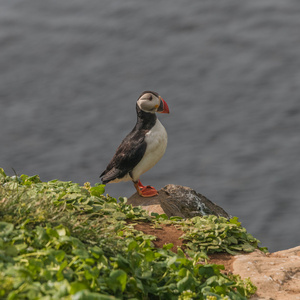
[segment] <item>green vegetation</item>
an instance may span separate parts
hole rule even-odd
[[[187,220],[175,217],[170,219],[163,215],[150,216],[140,208],[127,205],[125,198],[116,199],[104,194],[104,185],[97,185],[92,188],[88,182],[82,187],[75,183],[56,180],[42,183],[37,175],[30,177],[26,175],[8,177],[0,168],[0,299],[71,299],[75,300],[94,299],[104,300],[109,299],[177,299],[181,300],[196,299],[246,299],[257,290],[249,280],[243,280],[237,275],[222,273],[223,266],[198,262],[208,259],[207,254],[215,252],[227,252],[234,254],[241,250],[250,252],[257,248],[258,241],[245,231],[236,218],[229,220],[212,216]],[[172,244],[165,245],[163,249],[156,249],[151,242],[155,237],[134,229],[134,225],[139,222],[147,222],[158,228],[162,222],[181,228],[184,232],[185,247],[174,253],[170,251]]]

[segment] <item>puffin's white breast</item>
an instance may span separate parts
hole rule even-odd
[[[137,181],[142,174],[146,172],[154,166],[161,158],[165,152],[167,145],[167,133],[165,129],[157,118],[156,123],[150,131],[146,134],[145,141],[147,143],[147,147],[144,155],[142,159],[138,164],[133,170],[132,175],[134,181]]]

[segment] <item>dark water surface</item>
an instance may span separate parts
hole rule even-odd
[[[142,1],[54,0],[50,1],[30,0],[0,1],[0,164],[11,176],[13,167],[19,174],[39,175],[43,181],[55,179],[95,183],[122,139],[135,124],[135,100],[144,89],[158,91],[169,105],[171,114],[158,116],[168,131],[169,142],[166,154],[156,166],[142,177],[142,182],[160,188],[170,183],[192,187],[221,206],[232,215],[238,216],[247,229],[273,251],[300,245],[300,207],[300,6],[297,0],[273,1],[267,0],[191,1],[165,0]],[[129,182],[107,185],[107,192],[114,197],[129,196],[134,193],[133,185]]]

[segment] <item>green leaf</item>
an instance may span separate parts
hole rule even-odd
[[[119,299],[113,296],[107,295],[106,295],[98,293],[91,292],[86,290],[82,290],[76,293],[76,294],[72,296],[72,300],[116,300]]]
[[[171,216],[169,219],[173,221],[181,221],[184,219],[182,217],[176,216]]]
[[[128,259],[125,258],[119,254],[118,253],[116,260],[118,267],[127,272],[130,272],[131,271],[131,267],[129,262]]]
[[[173,243],[169,243],[164,245],[163,244],[163,249],[168,250],[169,250],[175,245]]]
[[[100,185],[90,188],[90,192],[92,196],[95,196],[100,197],[103,193],[104,195],[105,189],[105,185],[101,184]]]
[[[59,234],[58,234],[57,230],[56,230],[52,228],[49,227],[46,229],[46,233],[50,236],[48,237],[55,238],[59,238]]]
[[[134,240],[132,240],[128,245],[128,251],[131,251],[135,249],[138,249],[138,243]]]
[[[84,290],[88,289],[88,285],[86,283],[75,281],[76,282],[72,282],[70,285],[71,289],[70,287],[70,294],[73,295],[82,290]]]
[[[242,225],[241,224],[238,220],[238,217],[234,217],[232,218],[228,221],[232,224],[234,224],[238,226],[238,227]]]
[[[157,217],[165,220],[166,220],[170,219],[169,218],[166,214],[161,214]]]
[[[246,241],[242,246],[243,251],[248,252],[253,252],[255,249],[255,247],[254,247],[248,243]]]
[[[85,266],[85,278],[88,280],[93,279],[97,279],[99,277],[100,271],[97,267],[96,269],[96,267],[92,268],[89,266]]]
[[[150,250],[149,250],[145,252],[144,253],[145,257],[144,255],[146,261],[149,262],[153,261],[155,258],[154,252]]]
[[[66,261],[65,259],[60,266],[60,267],[56,275],[58,281],[60,281],[64,279],[64,277],[62,273],[65,268],[67,267],[68,263],[67,259]]]
[[[233,244],[238,244],[238,241],[235,237],[231,236],[229,238],[228,236],[228,241]]]
[[[239,253],[239,252],[231,250],[232,249],[227,248],[225,249],[226,251],[227,252],[232,255],[238,255]]]
[[[18,251],[16,247],[13,245],[9,245],[5,250],[5,254],[11,257],[16,257],[18,255]]]
[[[89,254],[88,251],[87,251],[84,249],[74,249],[72,252],[73,254],[77,256],[81,259],[85,259],[89,258]]]
[[[181,277],[186,277],[188,269],[185,268],[181,268],[178,273],[178,276]]]
[[[3,168],[0,168],[0,180],[2,176],[4,178],[7,176],[6,173],[5,173]]]
[[[8,236],[13,230],[14,229],[14,225],[10,223],[4,222],[0,222],[0,237]]]
[[[103,251],[97,246],[95,246],[89,249],[92,255],[97,259],[101,256],[103,255]]]
[[[177,247],[177,253],[178,257],[182,257],[181,258],[185,257],[184,251],[179,247]]]
[[[30,185],[36,183],[40,183],[42,182],[39,177],[38,175],[30,176],[24,175],[24,174],[20,176],[23,185]]]
[[[177,283],[177,287],[179,291],[179,292],[183,292],[185,290],[192,290],[194,285],[195,281],[190,271],[187,271],[187,272],[186,276]]]
[[[108,284],[111,289],[115,292],[118,290],[124,291],[126,287],[127,275],[123,270],[113,270],[110,274],[108,281]]]
[[[63,250],[58,250],[56,251],[55,252],[55,257],[58,262],[60,262],[64,259],[66,254],[65,253]]]
[[[121,203],[126,204],[127,202],[127,198],[125,197],[119,197],[120,204]]]
[[[176,261],[177,260],[177,256],[172,256],[174,257],[170,257],[167,262],[167,266],[169,267],[173,265]]]
[[[151,216],[158,218],[159,216],[159,214],[154,212],[151,212]]]

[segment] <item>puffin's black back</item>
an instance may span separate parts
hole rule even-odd
[[[135,126],[131,132],[127,135],[118,148],[114,156],[108,165],[106,169],[100,176],[103,184],[105,184],[116,179],[120,179],[129,173],[130,177],[131,175],[130,173],[143,157],[147,147],[147,143],[145,141],[145,136],[148,131],[155,125],[157,118],[155,113],[148,113],[141,110],[138,105],[136,105],[137,117],[137,122]]]

